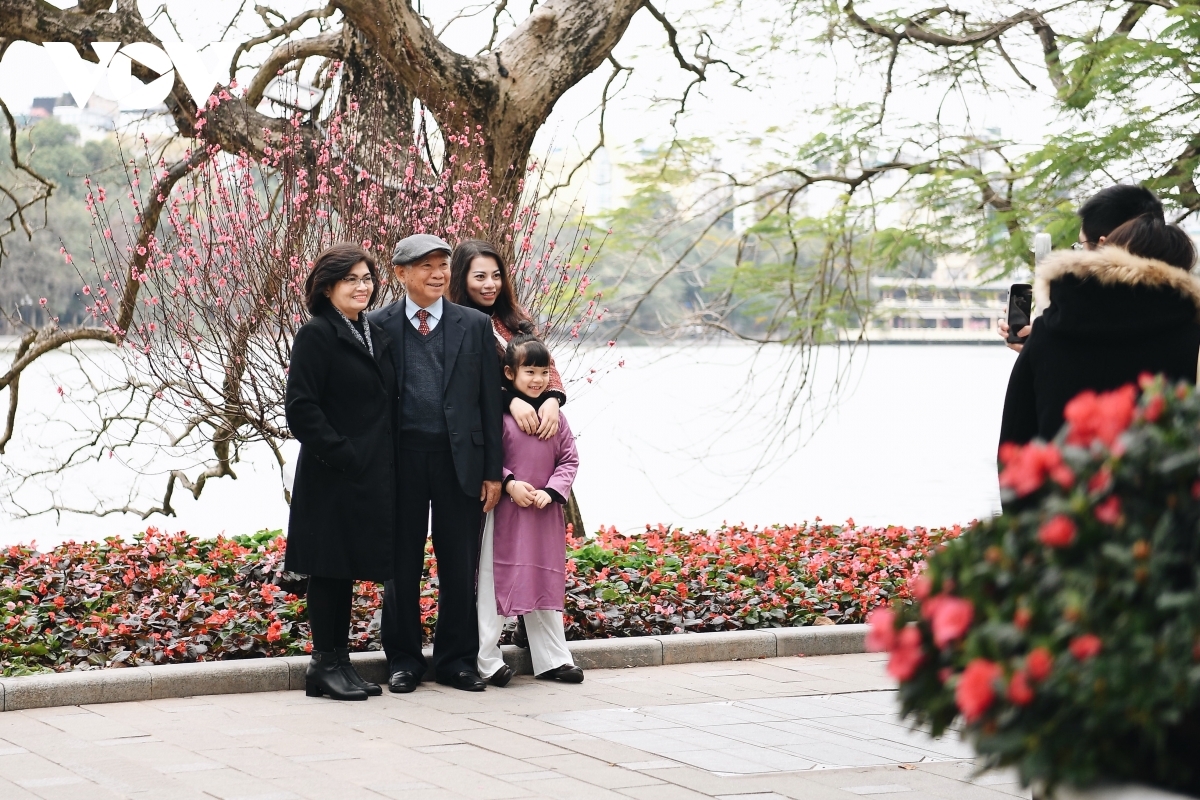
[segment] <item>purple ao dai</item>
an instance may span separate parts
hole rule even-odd
[[[562,506],[554,501],[541,510],[532,505],[523,509],[505,493],[495,511],[493,557],[495,593],[498,613],[505,616],[521,615],[536,610],[563,610],[565,595],[565,526]],[[565,416],[560,416],[560,425],[556,436],[544,441],[523,432],[511,415],[505,414],[503,432],[504,476],[527,482],[536,489],[552,489],[565,499],[569,497],[578,466],[578,456],[573,436]]]

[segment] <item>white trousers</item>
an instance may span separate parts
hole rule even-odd
[[[477,595],[477,611],[479,638],[477,665],[479,675],[486,679],[495,674],[504,664],[499,645],[506,617],[497,613],[495,596],[493,555],[494,511],[486,515],[483,532]],[[536,610],[523,615],[530,646],[534,674],[541,674],[560,666],[573,664],[573,659],[567,648],[561,610]]]

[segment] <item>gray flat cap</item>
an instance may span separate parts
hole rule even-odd
[[[443,250],[449,255],[452,251],[451,246],[441,238],[430,234],[415,234],[405,238],[398,242],[394,250],[391,263],[395,265],[406,265],[417,261],[432,252]]]

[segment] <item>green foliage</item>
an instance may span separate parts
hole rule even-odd
[[[656,149],[644,149],[640,160],[624,166],[629,180],[637,188],[624,207],[610,215],[611,233],[598,262],[597,278],[616,291],[606,296],[636,332],[653,333],[714,329],[752,340],[810,344],[834,340],[846,329],[855,329],[865,321],[866,308],[860,301],[865,276],[860,274],[849,251],[874,246],[874,239],[859,240],[841,235],[848,227],[860,224],[855,209],[840,205],[823,216],[813,216],[793,197],[755,196],[728,184],[720,166],[720,148],[710,139],[689,139]]]
[[[19,310],[23,318],[40,325],[54,315],[64,324],[79,323],[84,317],[83,304],[77,294],[82,281],[76,269],[66,263],[59,249],[65,245],[68,251],[85,252],[92,231],[84,200],[84,178],[90,175],[103,179],[122,173],[120,150],[114,138],[79,144],[77,130],[50,117],[19,131],[17,137],[19,157],[56,187],[49,199],[26,210],[26,217],[32,229],[32,238],[19,227],[3,239],[4,254],[0,266],[0,314],[10,315]],[[23,200],[37,190],[28,177],[15,169],[6,145],[0,151],[0,184],[12,190]],[[0,215],[6,217],[13,209],[9,198],[0,196]],[[0,334],[8,331],[6,321],[0,317]],[[41,297],[48,300],[44,310],[38,303]]]
[[[872,639],[893,651],[889,671],[901,678],[900,695],[905,714],[940,735],[964,714],[966,731],[988,766],[1017,766],[1025,783],[1084,786],[1097,782],[1135,782],[1200,794],[1200,764],[1193,758],[1200,741],[1200,398],[1191,386],[1168,387],[1161,378],[1142,382],[1146,390],[1135,413],[1133,387],[1098,397],[1085,395],[1068,406],[1068,425],[1052,444],[1035,443],[1003,452],[1006,513],[977,525],[932,557],[913,591],[922,601],[894,606],[894,614],[873,618]],[[967,617],[948,613],[947,599],[970,607]],[[906,646],[902,639],[906,630],[920,633]]]

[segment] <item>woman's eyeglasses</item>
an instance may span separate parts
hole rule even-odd
[[[367,275],[359,278],[352,275],[348,275],[339,281],[345,286],[357,288],[359,285],[367,287],[373,286],[374,282],[373,276]]]

